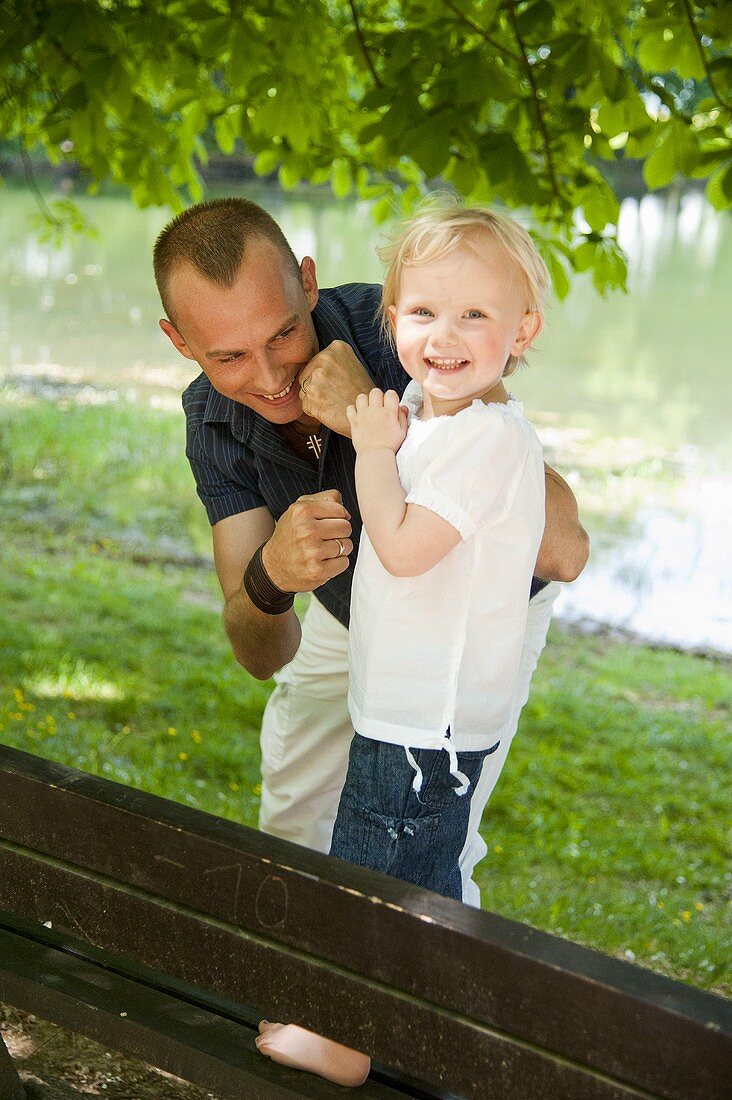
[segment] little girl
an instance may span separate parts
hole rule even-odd
[[[356,455],[356,485],[363,526],[353,585],[349,639],[349,708],[355,730],[330,853],[461,900],[459,859],[467,834],[471,800],[486,756],[497,750],[510,725],[533,571],[544,526],[544,475],[541,446],[519,403],[508,395],[502,379],[513,371],[539,333],[550,277],[530,237],[518,224],[492,211],[455,206],[430,209],[416,217],[387,251],[388,264],[381,315],[393,334],[401,363],[413,380],[400,400],[395,392],[362,394],[347,411]],[[294,1026],[262,1024],[259,1051],[344,1084],[361,1084],[370,1070],[368,1057]]]

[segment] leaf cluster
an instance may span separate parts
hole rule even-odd
[[[40,145],[54,164],[70,158],[86,169],[93,189],[106,180],[123,184],[138,204],[167,204],[175,209],[202,196],[199,172],[212,136],[223,155],[252,155],[257,173],[277,173],[282,186],[328,182],[337,196],[353,194],[372,200],[377,220],[410,210],[428,188],[447,185],[472,202],[498,202],[523,209],[543,249],[560,295],[567,292],[571,271],[590,270],[600,291],[624,285],[625,263],[617,243],[618,197],[602,171],[602,161],[640,158],[649,189],[664,187],[678,177],[705,179],[709,199],[719,210],[732,205],[732,8],[703,0],[601,0],[591,5],[575,0],[312,0],[169,0],[0,0],[0,136],[15,140],[25,152]],[[72,216],[62,208],[53,215],[60,223]]]

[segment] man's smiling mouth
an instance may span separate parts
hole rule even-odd
[[[264,394],[259,394],[259,396],[269,401],[274,401],[282,398],[286,396],[291,392],[299,372],[298,371],[287,386],[280,392],[274,395]]]

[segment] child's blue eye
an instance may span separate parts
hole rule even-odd
[[[481,318],[485,316],[480,310],[468,310],[468,318],[473,319]]]
[[[413,311],[415,315],[420,316],[431,316],[431,311],[425,307],[418,307]]]

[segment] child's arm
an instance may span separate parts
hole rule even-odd
[[[359,395],[355,406],[349,406],[347,413],[356,454],[356,486],[362,520],[375,551],[386,570],[394,576],[417,576],[431,569],[457,545],[461,537],[455,527],[427,508],[405,502],[405,493],[399,480],[395,455],[406,435],[406,413],[400,408],[397,394],[393,390],[384,394],[375,388],[369,395]]]

